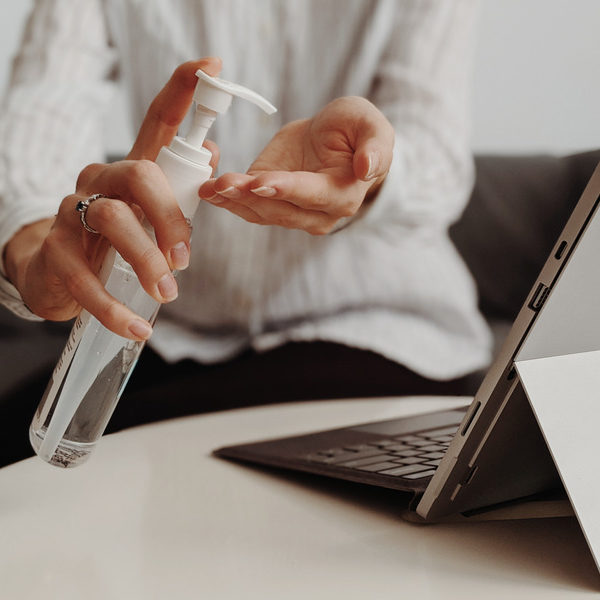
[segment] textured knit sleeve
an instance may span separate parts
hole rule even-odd
[[[396,135],[392,168],[376,202],[366,215],[367,220],[382,218],[397,220],[408,226],[444,227],[458,218],[469,196],[473,178],[473,167],[470,149],[468,109],[476,7],[476,0],[420,0],[397,4],[394,26],[387,46],[379,62],[370,99],[393,124]]]
[[[111,99],[114,85],[110,79],[115,64],[114,53],[109,45],[101,1],[74,2],[70,0],[39,0],[35,4],[27,22],[20,48],[14,60],[10,83],[0,113],[0,250],[23,225],[54,215],[63,197],[73,192],[79,171],[88,163],[103,159],[102,115]],[[4,278],[0,283],[0,301],[21,316],[28,316],[28,311],[23,309],[18,293]]]

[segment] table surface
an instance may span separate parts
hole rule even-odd
[[[229,444],[457,406],[466,402],[458,398],[391,398],[297,403],[214,413],[141,427],[104,437],[88,463],[72,470],[60,470],[34,458],[0,469],[0,599],[107,600],[218,598],[406,598],[418,593],[421,598],[525,598],[562,599],[600,594],[600,578],[576,521],[572,518],[428,525],[414,525],[399,518],[406,499],[397,493],[328,479],[244,466],[210,456],[214,448]]]

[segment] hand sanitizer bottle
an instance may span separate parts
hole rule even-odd
[[[110,331],[84,309],[77,319],[32,421],[29,432],[31,444],[38,455],[51,464],[62,467],[74,467],[86,461],[105,429],[121,394],[143,348],[144,342],[129,340]],[[198,80],[194,95],[195,111],[190,131],[184,139],[176,135],[169,146],[161,149],[156,161],[167,177],[182,211],[190,223],[199,203],[198,188],[213,173],[209,164],[211,153],[202,146],[207,132],[218,114],[226,112],[235,96],[251,101],[269,114],[277,111],[268,101],[247,88],[209,76],[200,70],[196,73]],[[144,291],[133,269],[112,247],[105,258],[100,273],[100,277],[109,293],[152,324],[161,305]]]

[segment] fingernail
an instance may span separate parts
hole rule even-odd
[[[224,196],[227,198],[231,198],[231,199],[239,197],[241,193],[235,186],[231,186],[222,191],[218,192],[219,195]]]
[[[133,334],[134,336],[143,340],[147,339],[151,336],[152,332],[152,328],[149,324],[144,321],[140,319],[136,319],[131,321],[128,327],[129,332]]]
[[[218,196],[220,195],[216,193],[213,196],[206,198],[203,199],[214,204],[219,204],[224,200]]]
[[[189,251],[188,246],[185,242],[180,242],[173,247],[170,251],[170,256],[171,262],[174,268],[178,270],[182,270],[187,268],[189,264],[190,255]]]
[[[264,197],[269,197],[274,196],[277,192],[278,191],[274,188],[269,186],[261,186],[250,190],[252,191],[251,192],[257,195]]]
[[[209,199],[215,196],[216,192],[215,193],[213,189],[213,194],[210,198],[206,196],[207,193],[211,193],[207,191],[211,188],[208,184],[212,183],[216,181],[213,177],[205,182],[201,188],[206,186],[208,189],[206,189],[203,193],[199,188],[198,193],[199,197],[203,199]]]
[[[375,179],[379,164],[378,158],[376,154],[373,153],[368,155],[368,171],[366,177],[365,175],[365,180],[367,181]]]
[[[172,274],[168,273],[161,278],[158,283],[158,289],[162,297],[166,301],[171,301],[177,298],[178,292],[177,284]]]

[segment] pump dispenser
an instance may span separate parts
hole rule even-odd
[[[77,319],[50,381],[34,416],[29,433],[31,444],[38,455],[51,464],[63,467],[74,467],[86,461],[104,431],[145,344],[124,338],[108,330],[91,314],[83,310]],[[210,165],[211,153],[201,145],[217,115],[227,112],[234,96],[253,102],[270,115],[277,110],[268,101],[249,89],[208,75],[198,69],[198,81],[194,94],[195,109],[190,129],[185,139],[176,135],[168,147],[161,148],[156,161],[165,174],[183,213],[190,224],[199,203],[198,188],[213,174]],[[110,294],[152,324],[161,305],[145,292],[132,268],[112,247],[102,265],[100,276]]]
[[[250,101],[259,107],[267,114],[273,114],[277,109],[263,97],[247,88],[206,74],[199,69],[196,73],[198,80],[193,97],[195,108],[190,129],[185,138],[176,135],[169,146],[161,148],[156,161],[168,178],[185,218],[191,219],[197,207],[199,200],[197,193],[199,185],[198,175],[202,167],[209,170],[200,184],[211,176],[209,164],[211,153],[203,145],[208,131],[218,115],[226,113],[230,106],[234,96]]]

